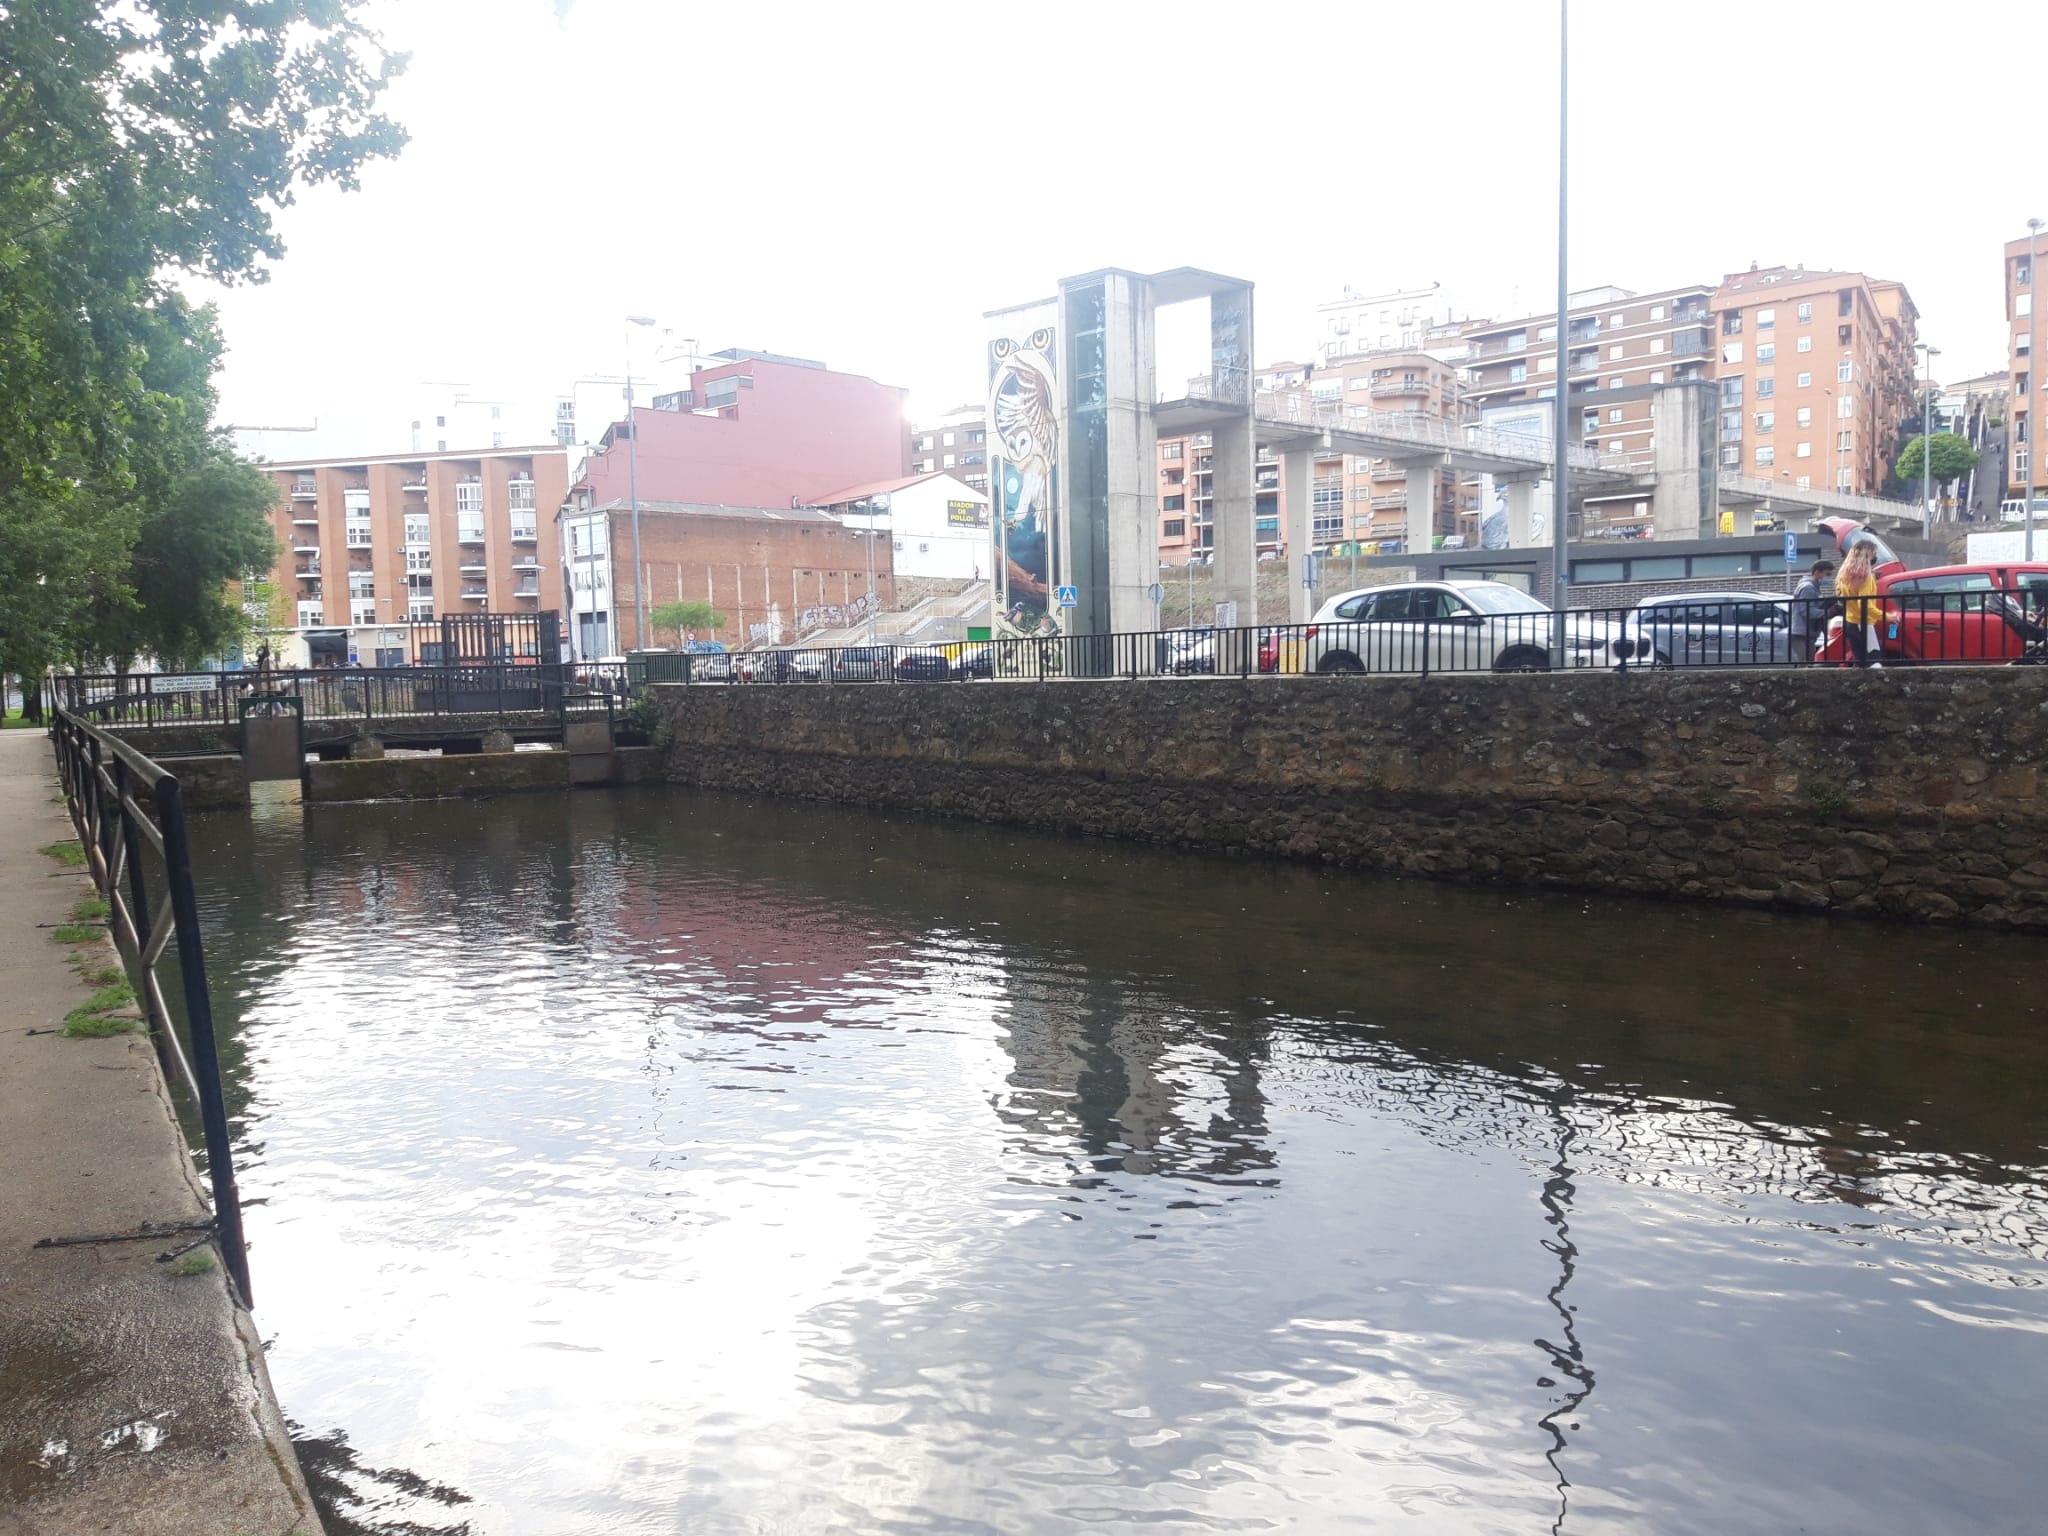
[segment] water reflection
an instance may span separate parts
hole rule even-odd
[[[2025,1427],[2048,1366],[2040,1022],[2031,1010],[2033,943],[1397,885],[820,809],[653,792],[209,819],[199,832],[247,1189],[273,1374],[298,1418],[476,1499],[459,1516],[474,1533],[878,1529],[1373,1529],[1405,1514],[1443,1531],[2001,1530],[2047,1493]]]

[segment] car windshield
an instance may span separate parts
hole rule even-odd
[[[1546,606],[1529,594],[1509,585],[1489,583],[1457,587],[1457,593],[1465,600],[1484,613],[1495,614],[1530,613],[1546,613],[1550,611]]]

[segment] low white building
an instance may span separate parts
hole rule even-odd
[[[840,518],[848,528],[887,530],[891,538],[892,569],[896,577],[970,581],[990,578],[993,546],[988,496],[954,475],[939,471],[845,488],[811,504]]]

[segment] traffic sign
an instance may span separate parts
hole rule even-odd
[[[1155,580],[1148,589],[1148,601],[1156,607],[1163,601],[1163,586]]]
[[[1797,535],[1791,531],[1787,531],[1784,536],[1784,563],[1789,567],[1795,566],[1798,560],[1798,546]]]
[[[1062,608],[1072,608],[1078,606],[1078,586],[1069,584],[1057,586],[1055,590],[1055,598],[1057,605]]]

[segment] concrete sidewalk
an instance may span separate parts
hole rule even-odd
[[[40,732],[0,731],[0,1187],[0,1536],[312,1536],[320,1530],[276,1405],[253,1324],[234,1301],[221,1268],[181,1279],[155,1261],[164,1240],[36,1250],[38,1237],[115,1232],[204,1216],[203,1186],[186,1151],[153,1050],[143,1034],[67,1040],[62,1020],[86,995],[48,931],[91,886],[88,878],[35,851],[74,834],[56,794],[52,749]]]

